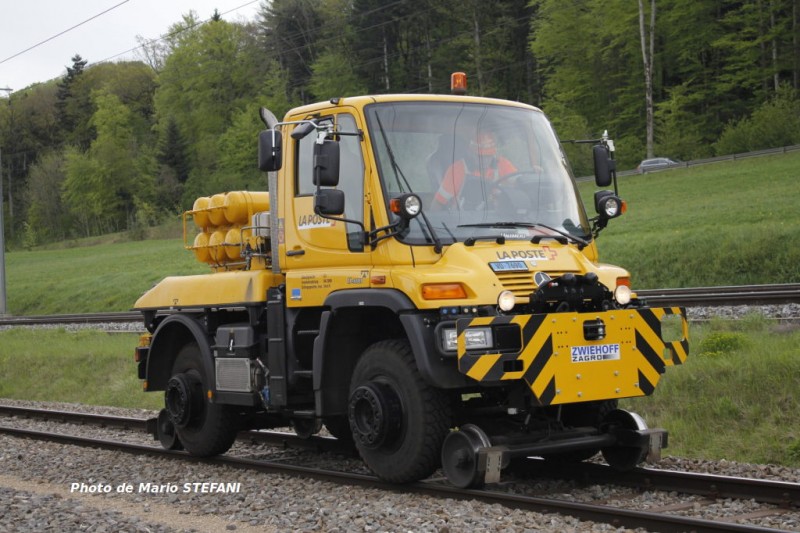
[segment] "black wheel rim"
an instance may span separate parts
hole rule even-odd
[[[348,408],[348,414],[354,438],[357,444],[368,449],[376,449],[394,442],[400,433],[402,422],[402,405],[398,394],[389,384],[378,382],[369,382],[355,389],[351,395]]]
[[[188,373],[180,373],[175,375],[169,380],[165,393],[165,405],[171,421],[176,427],[185,428],[201,417],[203,407],[202,384],[198,378]]]

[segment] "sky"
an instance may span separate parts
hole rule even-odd
[[[223,19],[231,22],[255,20],[263,0],[82,0],[78,1],[56,0],[0,0],[0,88],[9,88],[16,92],[36,83],[62,77],[72,63],[71,58],[77,54],[88,61],[88,66],[96,62],[144,59],[141,53],[133,49],[138,46],[137,35],[149,39],[155,39],[165,34],[171,25],[181,20],[182,15],[194,10],[201,20],[208,20],[216,8]],[[4,97],[8,91],[0,91],[0,97]],[[51,39],[27,51],[24,50]]]

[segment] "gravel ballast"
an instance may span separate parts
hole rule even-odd
[[[514,510],[476,502],[433,498],[400,492],[345,486],[297,477],[238,470],[230,468],[35,441],[0,435],[0,531],[29,532],[49,530],[157,532],[184,531],[328,531],[332,532],[409,531],[444,533],[469,530],[521,532],[584,532],[627,531],[610,525],[579,521],[571,517]],[[673,496],[602,485],[579,487],[567,481],[529,481],[528,491],[591,504],[619,500],[624,507],[646,510],[669,504]],[[748,465],[725,461],[703,461],[666,457],[658,466],[664,468],[798,482],[800,470],[768,465]],[[13,426],[41,430],[51,430],[153,445],[151,436],[120,429],[91,427],[36,420],[14,419]],[[326,461],[315,452],[300,450],[272,450],[237,442],[230,454],[305,463]],[[0,400],[2,404],[141,417],[150,413],[146,411]],[[753,502],[721,500],[706,509],[710,516],[745,514],[757,507]],[[776,517],[770,527],[800,531],[796,514]],[[685,496],[683,502],[702,508],[700,497]],[[352,459],[347,469],[364,470],[358,459]],[[517,491],[519,483],[510,482],[506,489]],[[343,458],[335,457],[339,469]],[[220,493],[221,487],[232,488]]]

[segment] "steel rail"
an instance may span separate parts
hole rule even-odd
[[[761,479],[659,469],[650,467],[641,467],[628,472],[619,472],[606,465],[584,462],[569,464],[556,464],[538,459],[530,459],[524,467],[526,477],[544,477],[556,479],[572,479],[581,483],[602,484],[613,484],[645,490],[673,491],[704,496],[711,498],[728,498],[749,500],[786,507],[800,508],[800,483]]]
[[[583,462],[572,464],[556,463],[533,459],[520,464],[521,473],[528,477],[546,477],[560,479],[571,479],[586,483],[615,484],[649,490],[675,491],[717,498],[751,499],[755,501],[789,507],[800,507],[800,484],[779,481],[647,468],[638,468],[630,472],[618,472],[605,465]],[[117,427],[142,431],[148,431],[148,419],[25,407],[0,405],[0,416],[31,418],[81,424],[86,423],[101,427]],[[352,452],[349,447],[344,447],[334,438],[318,436],[304,438],[282,431],[262,431],[243,431],[238,435],[238,440],[289,447],[300,447],[325,451]]]
[[[640,290],[636,291],[637,296],[646,299],[650,304],[667,305],[696,306],[749,305],[764,305],[794,303],[800,303],[800,282],[791,284],[777,284],[705,287]]]
[[[88,424],[97,427],[110,427],[128,429],[149,433],[156,419],[150,419],[69,411],[42,409],[27,407],[0,405],[0,416],[54,421],[79,425]],[[285,431],[263,430],[241,431],[237,436],[237,440],[258,444],[267,444],[285,447],[302,448],[320,451],[329,451],[351,455],[355,453],[351,446],[345,445],[335,438],[315,435],[309,438],[303,438]]]
[[[757,526],[618,508],[604,505],[587,504],[547,498],[518,495],[474,489],[465,490],[435,482],[420,482],[401,486],[385,483],[372,476],[278,463],[226,456],[199,458],[180,452],[154,447],[6,427],[0,425],[0,432],[18,437],[49,441],[67,445],[75,445],[150,456],[167,456],[196,463],[225,466],[255,471],[296,475],[324,481],[406,493],[411,492],[438,498],[450,498],[476,500],[489,504],[498,504],[511,508],[544,513],[558,513],[575,517],[579,519],[611,524],[616,527],[645,528],[650,531],[673,532],[692,531],[698,533],[736,532],[759,533],[773,533],[779,530]]]
[[[138,312],[125,312],[88,313],[76,314],[39,315],[23,316],[10,316],[8,315],[0,317],[0,325],[12,326],[17,325],[67,324],[80,324],[105,323],[110,322],[117,323],[142,322],[142,314]]]

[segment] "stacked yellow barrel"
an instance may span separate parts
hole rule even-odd
[[[196,200],[191,211],[189,211],[196,226],[200,229],[191,248],[199,261],[215,266],[222,266],[243,261],[241,255],[242,239],[253,233],[249,230],[242,231],[244,227],[251,225],[251,219],[255,213],[270,211],[269,192],[232,191],[213,195],[209,197],[201,197]]]

